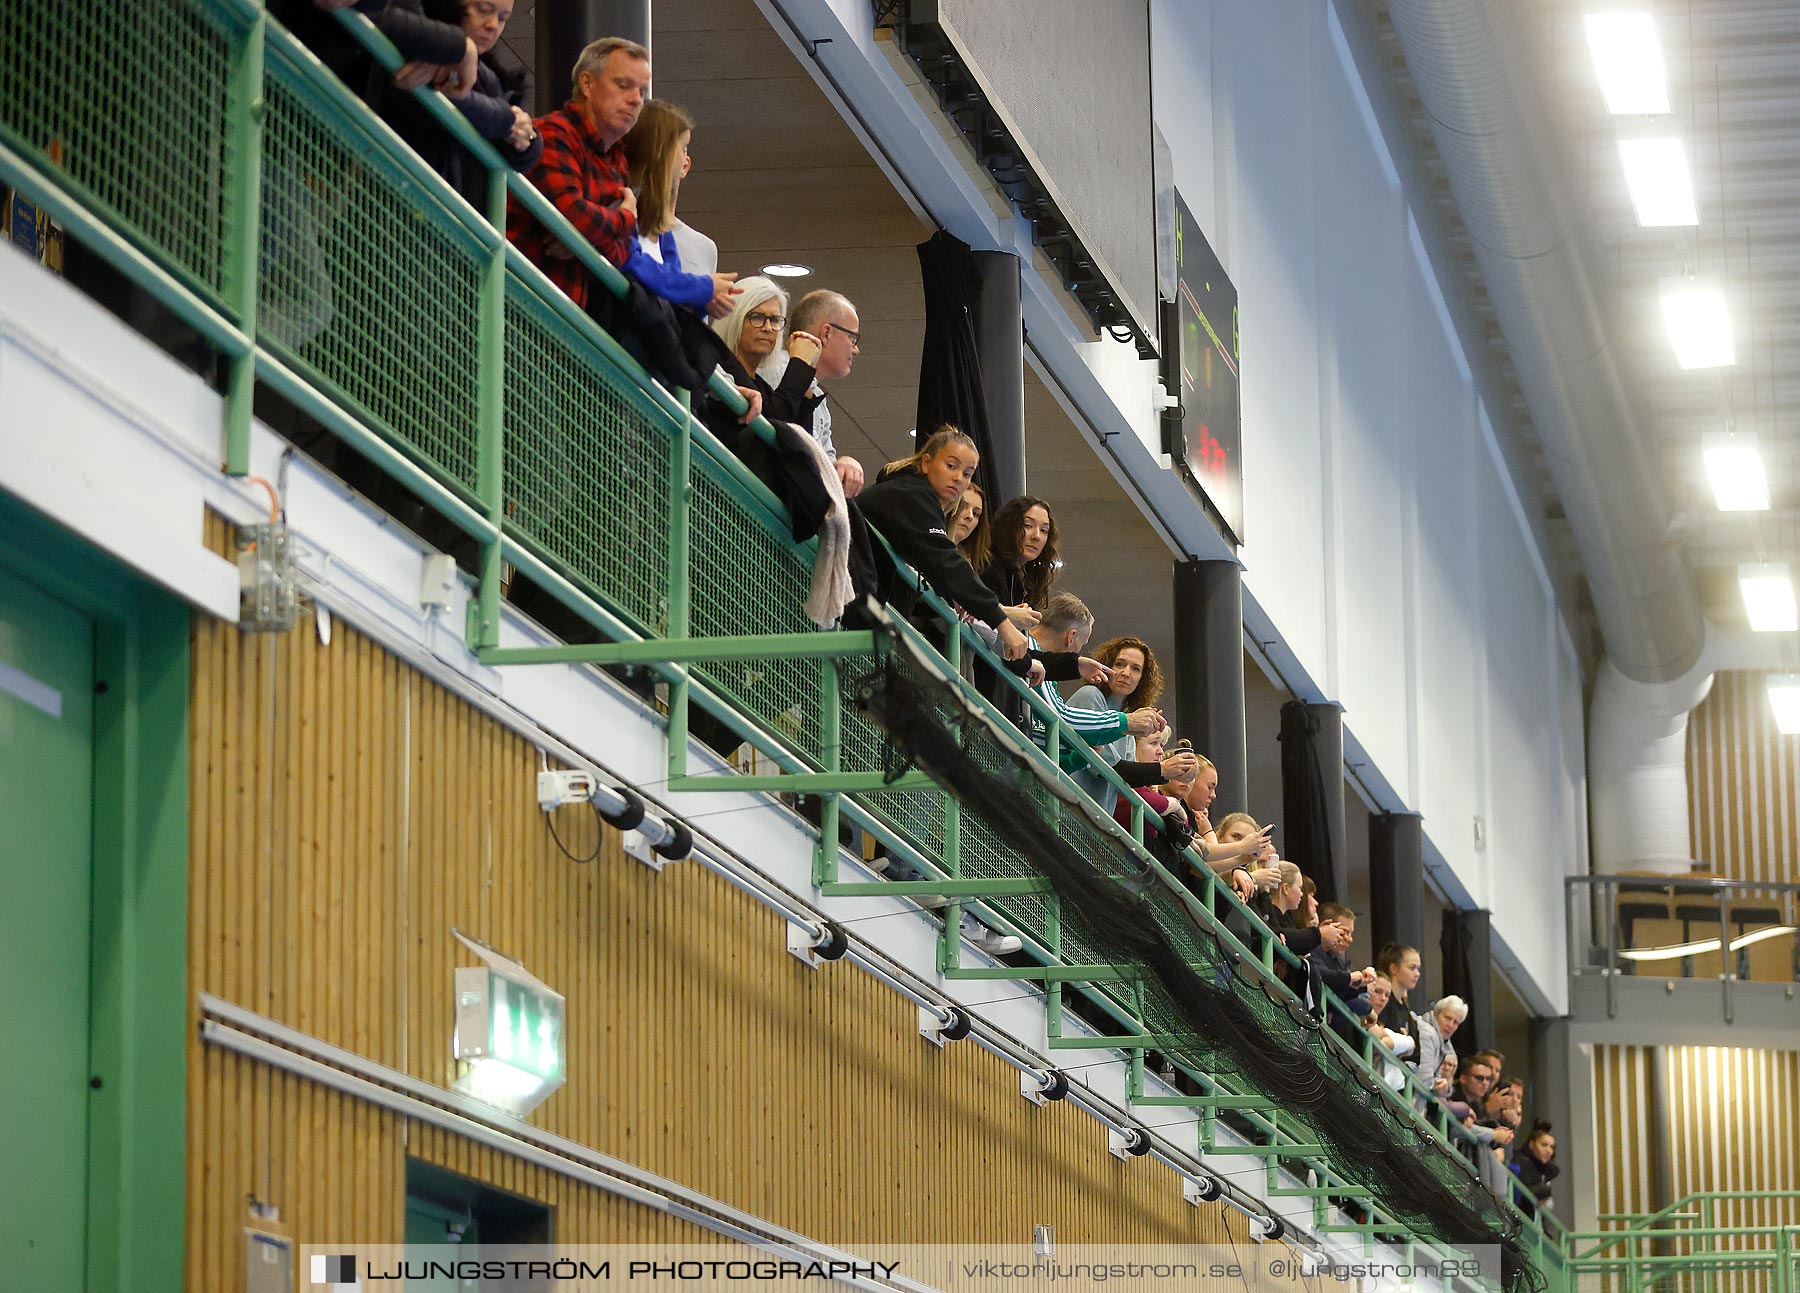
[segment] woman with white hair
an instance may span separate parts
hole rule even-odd
[[[1428,1083],[1436,1095],[1443,1096],[1450,1091],[1450,1080],[1443,1072],[1447,1061],[1453,1072],[1456,1055],[1450,1039],[1468,1015],[1468,1006],[1459,996],[1450,995],[1438,1000],[1428,1015],[1415,1016],[1418,1029],[1418,1051],[1415,1062],[1421,1082]]]
[[[772,386],[757,371],[781,343],[782,330],[787,320],[788,298],[782,288],[765,276],[757,275],[738,280],[739,294],[732,299],[730,310],[710,324],[731,353],[731,362],[725,365],[735,384],[761,392],[764,412],[769,418],[811,428],[813,412],[823,395],[811,396],[821,344],[817,338],[797,330],[788,339],[789,362],[777,386]]]

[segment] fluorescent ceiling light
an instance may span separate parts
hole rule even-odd
[[[1631,199],[1640,227],[1694,226],[1699,223],[1690,171],[1683,142],[1680,137],[1623,137],[1617,143]]]
[[[1619,954],[1622,959],[1642,962],[1674,959],[1718,951],[1722,941],[1715,937],[1707,939],[1650,948],[1623,950]],[[1730,950],[1736,951],[1769,939],[1795,933],[1797,927],[1777,925],[1761,928],[1732,939],[1729,945]]]
[[[1661,298],[1664,318],[1679,366],[1686,371],[1735,364],[1735,345],[1731,320],[1723,292],[1716,280],[1701,278],[1680,278],[1663,280]]]
[[[1746,563],[1739,566],[1739,583],[1751,630],[1758,632],[1793,632],[1800,629],[1800,616],[1797,611],[1794,591],[1787,563]]]
[[[1768,694],[1779,732],[1785,735],[1800,735],[1800,674],[1772,675],[1767,684]]]
[[[1587,41],[1609,114],[1616,115],[1653,115],[1667,113],[1670,109],[1666,70],[1660,41],[1652,14],[1645,5],[1598,4],[1583,14]]]
[[[780,278],[794,278],[808,276],[813,272],[810,267],[801,264],[784,262],[765,265],[761,267],[761,273],[768,276]]]
[[[1703,437],[1703,456],[1707,475],[1719,510],[1728,512],[1769,510],[1771,503],[1766,473],[1756,436],[1713,433]]]

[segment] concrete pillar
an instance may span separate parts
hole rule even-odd
[[[547,112],[567,102],[572,90],[570,73],[582,49],[593,40],[619,35],[652,49],[652,0],[554,0],[537,8],[537,56],[536,81],[539,112]]]
[[[1220,810],[1212,813],[1215,822],[1228,812],[1247,810],[1247,762],[1241,566],[1230,560],[1184,560],[1174,564],[1175,703],[1173,721],[1176,735],[1191,739],[1196,750],[1206,756],[1218,767]]]
[[[1027,491],[1024,409],[1024,338],[1021,305],[1021,270],[1018,256],[999,251],[977,251],[972,254],[978,271],[979,294],[975,311],[974,328],[989,431],[983,457],[989,458],[997,496],[988,505],[995,510],[1005,501]]]

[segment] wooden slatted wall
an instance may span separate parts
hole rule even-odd
[[[1654,1061],[1654,1047],[1597,1044],[1594,1048],[1595,1146],[1599,1214],[1651,1212],[1651,1157],[1649,1064]],[[1579,1152],[1577,1141],[1585,1129],[1558,1127],[1559,1153],[1568,1155]],[[1572,1219],[1565,1209],[1564,1221]]]
[[[1694,711],[1690,721],[1687,758],[1693,856],[1712,863],[1719,875],[1746,880],[1800,882],[1800,736],[1784,736],[1777,730],[1766,694],[1767,674],[1748,670],[1717,673],[1709,697]]]
[[[1793,1051],[1720,1047],[1670,1047],[1663,1052],[1668,1076],[1670,1183],[1674,1200],[1699,1191],[1759,1191],[1800,1189],[1800,1055]],[[1769,1228],[1800,1224],[1800,1200],[1724,1200],[1714,1204],[1713,1226]],[[1719,1276],[1718,1293],[1762,1293],[1774,1286],[1766,1272],[1731,1272]],[[1768,1249],[1768,1235],[1723,1236],[1716,1246],[1729,1250]]]
[[[1800,1190],[1800,1055],[1797,1051],[1722,1047],[1664,1047],[1600,1045],[1594,1046],[1599,1213],[1657,1211],[1687,1196],[1706,1191]],[[1711,1223],[1717,1227],[1800,1225],[1800,1200],[1717,1201]],[[1715,1286],[1717,1293],[1768,1293],[1769,1273],[1760,1272],[1721,1273]],[[1768,1248],[1767,1236],[1723,1237],[1718,1246],[1730,1249]],[[1659,1070],[1666,1087],[1666,1110],[1657,1126],[1652,1091]],[[1652,1158],[1657,1153],[1667,1154],[1667,1187],[1656,1191]],[[1684,1276],[1678,1283],[1682,1289],[1701,1286]]]
[[[1226,1210],[1185,1205],[1177,1176],[1149,1159],[1120,1162],[1106,1153],[1102,1126],[1068,1104],[1033,1107],[1018,1096],[1016,1071],[973,1045],[933,1049],[916,1034],[916,1008],[847,963],[810,971],[786,953],[781,919],[694,864],[656,874],[624,856],[608,828],[594,863],[579,866],[557,851],[534,800],[538,751],[340,624],[324,646],[309,619],[289,635],[259,636],[203,619],[193,633],[191,985],[437,1085],[451,1082],[452,968],[474,960],[451,939],[453,925],[516,957],[569,998],[568,1081],[532,1119],[540,1125],[828,1243],[1029,1242],[1034,1223],[1054,1223],[1061,1243],[1226,1242]],[[696,1236],[584,1186],[201,1044],[195,1035],[190,1088],[189,1286],[220,1289],[241,1281],[241,1224],[247,1197],[278,1204],[300,1242],[399,1242],[406,1155],[416,1155],[556,1206],[558,1242],[690,1242]],[[566,843],[580,854],[595,844],[595,824],[572,807],[558,814]]]

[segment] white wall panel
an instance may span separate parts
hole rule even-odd
[[[1486,813],[1488,842],[1483,859],[1486,887],[1478,890],[1492,910],[1494,927],[1527,967],[1556,965],[1562,951],[1562,923],[1545,915],[1560,911],[1563,870],[1556,747],[1559,735],[1549,591],[1530,558],[1527,541],[1492,458],[1485,451],[1478,456],[1477,491],[1480,519],[1481,585],[1485,609],[1489,808]]]
[[[1329,217],[1317,215],[1322,419],[1335,494],[1330,501],[1330,606],[1335,666],[1330,692],[1346,707],[1346,719],[1366,752],[1395,784],[1407,784],[1411,763],[1406,666],[1415,646],[1408,636],[1407,496],[1412,487],[1404,419],[1395,416],[1395,386],[1403,362],[1402,341],[1393,328],[1371,324],[1391,315],[1403,248],[1400,232],[1403,204],[1369,138],[1331,41],[1318,40],[1313,47],[1317,189],[1331,195]]]
[[[1193,6],[1189,0],[1154,0],[1151,7],[1153,107],[1159,128],[1167,135],[1172,128],[1180,133],[1184,146],[1171,155],[1173,181],[1229,272],[1230,264],[1223,238],[1213,235],[1219,227],[1215,202],[1214,110],[1211,76],[1213,43],[1208,5]]]
[[[1419,641],[1417,691],[1420,716],[1417,754],[1420,792],[1416,807],[1424,814],[1426,832],[1465,884],[1474,889],[1477,860],[1473,840],[1473,820],[1483,809],[1483,765],[1477,735],[1483,717],[1477,703],[1483,658],[1483,605],[1477,578],[1476,512],[1471,503],[1478,452],[1474,397],[1436,319],[1417,258],[1409,253],[1402,276],[1405,346],[1398,415],[1410,434],[1416,510]]]
[[[1473,378],[1371,102],[1330,4],[1277,0],[1251,5],[1154,0],[1153,19],[1157,121],[1170,145],[1176,182],[1237,286],[1241,300],[1247,588],[1312,681],[1346,706],[1346,724],[1385,780],[1425,817],[1426,832],[1470,896],[1494,907],[1496,929],[1551,999],[1562,999],[1561,876],[1586,839],[1579,670],[1560,627],[1544,567],[1478,414]],[[1476,818],[1483,818],[1488,845],[1476,847]]]
[[[1319,200],[1309,79],[1310,49],[1323,34],[1315,6],[1284,1],[1273,4],[1215,6],[1212,16],[1214,103],[1230,102],[1230,134],[1214,141],[1233,178],[1218,200],[1226,222],[1235,232],[1226,268],[1239,288],[1247,541],[1242,550],[1248,588],[1279,625],[1289,647],[1313,676],[1325,679],[1330,670],[1326,614],[1326,488],[1321,423],[1316,204]],[[1184,123],[1162,123],[1174,152],[1188,147]],[[1183,10],[1202,22],[1203,5]]]

